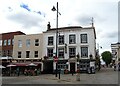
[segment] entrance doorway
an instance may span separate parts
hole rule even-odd
[[[75,74],[75,63],[70,63],[70,73],[72,73],[72,70]]]

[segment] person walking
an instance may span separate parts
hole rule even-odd
[[[114,71],[116,71],[116,64],[114,64]]]
[[[74,73],[74,72],[72,69],[72,77]]]

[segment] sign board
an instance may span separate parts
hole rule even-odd
[[[58,62],[58,58],[56,57],[54,57],[54,62]]]
[[[90,67],[95,67],[95,62],[90,62]]]
[[[71,63],[77,62],[77,59],[75,58],[71,58],[67,61]]]

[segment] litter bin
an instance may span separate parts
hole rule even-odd
[[[80,73],[77,73],[76,76],[76,81],[80,81]]]

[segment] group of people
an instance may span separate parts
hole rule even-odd
[[[118,64],[114,64],[114,70],[115,72],[118,68],[118,71],[120,71],[120,61]]]
[[[24,75],[28,76],[29,75],[34,76],[35,75],[36,76],[40,74],[40,69],[35,69],[37,68],[33,69],[25,69],[24,71]]]

